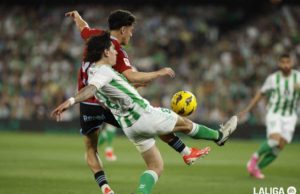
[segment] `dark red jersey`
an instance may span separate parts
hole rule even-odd
[[[117,71],[122,74],[125,70],[132,69],[132,67],[130,63],[126,52],[125,52],[120,44],[116,38],[112,37],[111,38],[112,42],[114,45],[115,49],[117,52],[117,59],[116,64],[111,67]],[[88,70],[91,65],[89,62],[85,62],[84,60],[86,53],[86,48],[85,50],[84,48],[82,65],[78,73],[78,91],[84,87],[88,84]],[[96,36],[102,34],[103,30],[101,29],[85,27],[81,32],[81,36],[85,41],[92,36]],[[84,101],[86,103],[98,104],[97,98],[96,100],[95,97],[93,97],[89,99]]]

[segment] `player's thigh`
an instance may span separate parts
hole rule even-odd
[[[159,150],[158,149],[154,144],[150,149],[142,153],[141,154],[146,164],[148,169],[153,170],[159,175],[160,175],[163,169],[163,160]]]
[[[98,141],[99,131],[100,130],[96,130],[94,131],[93,131],[88,134],[84,135],[84,141],[86,149],[92,149],[97,150]]]
[[[271,133],[268,135],[268,139],[271,139],[279,143],[281,139],[281,134],[279,133]]]
[[[130,127],[128,128],[122,128],[123,131],[126,136],[135,146],[140,153],[143,153],[147,151],[152,148],[155,144],[155,140],[153,136],[139,134],[135,133]]]
[[[297,116],[295,115],[291,116],[287,116],[282,118],[282,129],[281,134],[282,140],[283,138],[286,142],[286,143],[290,143],[292,140],[294,134],[297,121]],[[284,142],[283,140],[281,141]]]
[[[282,138],[281,138],[279,143],[279,147],[281,151],[286,145],[287,143],[288,145],[288,141],[286,139]]]
[[[267,114],[266,119],[267,135],[267,137],[275,140],[279,142],[280,138],[282,122],[279,115],[271,114]]]
[[[177,122],[178,116],[177,114],[170,110],[165,108],[156,108],[149,106],[145,111],[138,120],[133,125],[130,130],[134,131],[134,133],[147,137],[152,137],[158,135],[168,134],[172,132]]]
[[[104,108],[100,106],[96,105],[92,105],[81,103],[80,104],[80,123],[81,127],[80,131],[83,135],[87,135],[88,134],[98,130],[106,120],[106,116],[104,114]]]
[[[179,116],[178,115],[178,119],[175,126],[173,130],[173,132],[181,132],[186,133],[190,132],[193,127],[193,122],[190,120],[186,118]]]

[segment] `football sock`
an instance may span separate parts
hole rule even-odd
[[[103,185],[108,184],[107,180],[105,176],[104,171],[100,171],[94,174],[94,176],[96,181],[100,188],[102,188]]]
[[[277,158],[277,154],[274,154],[273,151],[269,151],[271,152],[266,153],[264,157],[262,159],[258,164],[259,169],[260,169],[264,168],[270,164]]]
[[[190,133],[187,134],[193,138],[198,139],[215,140],[219,140],[221,137],[221,133],[219,131],[215,130],[214,130],[203,125],[198,125],[200,124],[193,123],[193,128]]]
[[[104,144],[105,140],[106,142],[107,137],[106,130],[102,130],[99,135],[98,141],[98,145],[100,145]]]
[[[170,146],[175,150],[183,155],[185,155],[190,154],[190,150],[182,141],[179,137],[175,136],[168,144]]]
[[[149,170],[147,170],[141,175],[139,185],[136,191],[137,194],[150,194],[153,187],[157,181],[158,180],[158,176],[155,171]]]
[[[182,156],[191,154],[191,149],[187,146],[185,146],[185,147],[180,153]]]
[[[274,140],[270,139],[264,142],[263,143],[260,147],[257,152],[258,156],[259,157],[260,157],[264,154],[268,152],[272,151],[273,148],[277,146],[278,146],[278,142]]]
[[[115,136],[115,130],[108,130],[107,128],[106,133],[107,140],[106,138],[107,142],[107,144],[110,148],[112,145],[112,143]]]

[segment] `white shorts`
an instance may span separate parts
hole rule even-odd
[[[297,121],[297,116],[295,115],[287,116],[283,116],[278,114],[268,113],[266,117],[267,133],[267,137],[268,137],[272,134],[276,133],[280,134],[282,138],[284,138],[289,144],[292,140],[295,129]]]
[[[155,108],[149,105],[144,112],[138,120],[132,126],[127,128],[123,128],[124,133],[128,137],[130,141],[134,143],[138,150],[142,153],[148,150],[156,143],[154,138],[156,135],[167,134],[172,132],[176,124],[178,118],[177,114],[170,110],[165,108]]]

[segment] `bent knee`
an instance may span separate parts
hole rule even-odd
[[[279,146],[278,146],[281,151],[285,146],[286,146],[287,142],[285,139],[281,138],[279,144]]]

